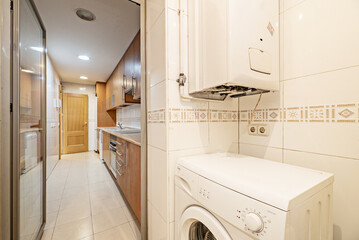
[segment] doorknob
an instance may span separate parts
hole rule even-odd
[[[87,122],[85,122],[84,125],[85,127],[87,124]]]

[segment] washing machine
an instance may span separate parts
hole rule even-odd
[[[187,157],[179,159],[175,172],[175,240],[182,240],[295,240],[318,239],[333,239],[333,233],[333,184],[334,178],[333,174],[322,172],[281,163],[242,155],[218,153]]]

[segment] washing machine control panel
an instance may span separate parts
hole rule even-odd
[[[199,177],[197,189],[197,200],[207,209],[234,226],[249,235],[262,240],[270,240],[274,239],[278,240],[285,239],[285,229],[287,214],[286,212],[241,194],[230,189],[217,184],[200,176]]]

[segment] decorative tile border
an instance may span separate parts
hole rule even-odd
[[[297,107],[279,108],[257,109],[253,117],[253,122],[306,122],[329,123],[359,123],[359,103],[354,103],[352,104],[320,105],[316,106],[305,106]],[[187,109],[173,108],[168,110],[168,119],[170,123],[182,123],[205,122],[248,122],[250,121],[253,110],[242,110],[238,111],[220,110],[196,109]],[[166,119],[166,111],[164,109],[149,111],[148,114],[148,123],[165,123]]]
[[[168,119],[170,123],[183,123],[206,122],[238,122],[238,111],[219,110],[197,109],[185,109],[173,108],[168,110]],[[165,109],[158,110],[148,111],[148,123],[164,123],[166,120],[166,114]]]
[[[359,104],[337,104],[335,105],[304,106],[300,107],[277,108],[263,109],[257,109],[253,117],[253,122],[315,122],[322,123],[326,122],[339,123],[359,123]],[[249,122],[252,114],[253,110],[240,110],[240,122]]]
[[[238,111],[220,110],[197,109],[176,109],[174,108],[169,110],[169,122],[172,123],[179,123],[202,122],[238,122]]]
[[[147,119],[148,123],[165,123],[166,119],[166,114],[165,109],[158,109],[160,110],[156,110],[148,111],[147,116],[148,114]]]

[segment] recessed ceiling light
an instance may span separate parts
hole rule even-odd
[[[34,73],[34,71],[33,70],[25,69],[21,69],[22,72],[29,73]]]
[[[97,18],[96,17],[93,13],[88,10],[80,8],[79,8],[74,11],[76,11],[76,15],[83,20],[88,21],[93,21]]]
[[[87,61],[90,60],[90,57],[85,55],[79,55],[78,57],[79,59]]]
[[[87,80],[88,78],[89,77],[83,76],[81,76],[80,79]]]
[[[44,48],[42,47],[30,47],[30,49],[38,52],[42,52],[40,53],[44,52]]]

